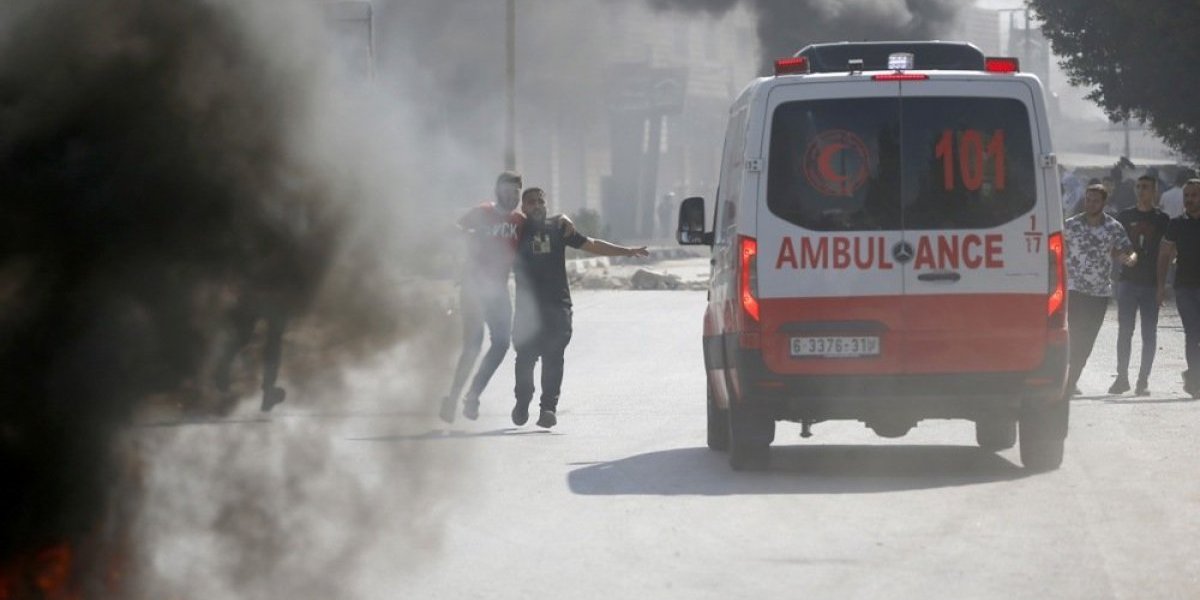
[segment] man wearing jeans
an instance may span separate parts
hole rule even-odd
[[[1135,265],[1121,268],[1117,290],[1118,321],[1117,364],[1116,379],[1108,391],[1112,394],[1121,394],[1131,389],[1128,375],[1133,335],[1138,313],[1141,313],[1141,358],[1135,393],[1139,396],[1149,395],[1148,380],[1155,357],[1159,307],[1157,299],[1157,260],[1159,244],[1171,218],[1154,206],[1157,196],[1157,179],[1149,174],[1139,177],[1135,185],[1136,205],[1119,213],[1116,218],[1124,227],[1139,258]]]
[[[1067,390],[1075,396],[1080,393],[1076,385],[1093,346],[1104,317],[1112,291],[1113,258],[1118,258],[1125,266],[1133,266],[1137,260],[1125,230],[1117,220],[1104,212],[1108,192],[1102,185],[1091,185],[1085,192],[1082,213],[1067,220],[1064,226],[1064,236],[1067,250],[1068,324],[1070,351]]]
[[[1171,220],[1163,237],[1158,260],[1158,300],[1160,305],[1165,298],[1167,274],[1172,260],[1177,261],[1174,285],[1176,305],[1181,318],[1185,334],[1185,352],[1188,368],[1183,374],[1184,390],[1194,398],[1200,398],[1200,179],[1191,179],[1183,186],[1184,214]]]
[[[518,245],[515,269],[516,293],[513,342],[516,351],[515,370],[515,404],[511,414],[514,425],[525,425],[529,416],[529,407],[535,392],[533,370],[538,359],[542,360],[540,412],[536,425],[549,429],[558,423],[556,414],[563,375],[565,350],[572,336],[572,304],[565,262],[565,248],[569,246],[598,256],[648,256],[645,247],[626,247],[582,235],[561,215],[547,217],[545,192],[539,188],[529,188],[522,194],[521,209],[526,218]]]
[[[495,201],[474,207],[458,220],[458,227],[467,237],[469,243],[467,261],[462,272],[459,309],[462,320],[462,346],[449,393],[441,400],[440,418],[447,423],[453,422],[460,394],[469,376],[474,375],[463,399],[463,416],[471,420],[477,419],[479,414],[479,397],[507,352],[511,338],[512,310],[508,282],[524,217],[516,210],[523,181],[518,173],[507,171],[498,176],[495,186]],[[490,334],[490,345],[482,360],[478,360],[482,345],[485,324]]]

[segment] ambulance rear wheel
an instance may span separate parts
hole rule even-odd
[[[1016,422],[1011,419],[994,418],[980,420],[975,423],[977,442],[980,448],[988,452],[995,452],[1012,448],[1017,440]]]
[[[764,407],[733,404],[728,411],[730,465],[736,471],[751,470],[765,470],[770,466],[770,445],[774,439],[775,427],[775,420]]]
[[[1063,459],[1065,438],[1067,433],[1069,417],[1069,402],[1059,401],[1046,405],[1027,405],[1023,408],[1019,424],[1020,437],[1019,448],[1021,461],[1025,468],[1032,471],[1050,471],[1060,467]]]
[[[729,421],[729,411],[720,408],[715,405],[711,389],[709,389],[707,396],[707,445],[711,450],[720,451],[727,451],[729,447],[730,428]]]

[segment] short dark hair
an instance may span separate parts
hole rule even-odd
[[[1138,177],[1137,181],[1148,181],[1152,183],[1157,187],[1158,181],[1157,177],[1149,174],[1144,174]]]
[[[523,202],[527,196],[531,196],[536,194],[540,194],[544,195],[545,193],[543,189],[538,187],[532,187],[524,190],[521,196]]]
[[[1107,201],[1108,195],[1108,191],[1103,185],[1097,184],[1093,184],[1095,185],[1090,185],[1086,188],[1085,193],[1094,191],[1099,193],[1103,200]]]
[[[522,187],[522,177],[517,171],[504,171],[497,176],[496,185],[507,183],[515,183],[518,187]]]

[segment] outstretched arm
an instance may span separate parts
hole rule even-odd
[[[628,256],[645,257],[649,255],[646,247],[630,247],[618,245],[612,243],[601,239],[590,239],[582,245],[580,249],[589,253],[602,256]]]

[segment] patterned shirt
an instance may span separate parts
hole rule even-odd
[[[467,259],[462,276],[462,283],[476,289],[494,291],[502,289],[507,293],[507,282],[515,256],[524,216],[517,211],[505,212],[493,203],[484,203],[468,211],[458,222],[459,227],[470,235]]]
[[[1067,220],[1064,227],[1066,251],[1067,289],[1093,296],[1112,297],[1113,251],[1127,252],[1133,248],[1124,227],[1111,215],[1103,214],[1104,222],[1098,226],[1089,226],[1084,213]]]

